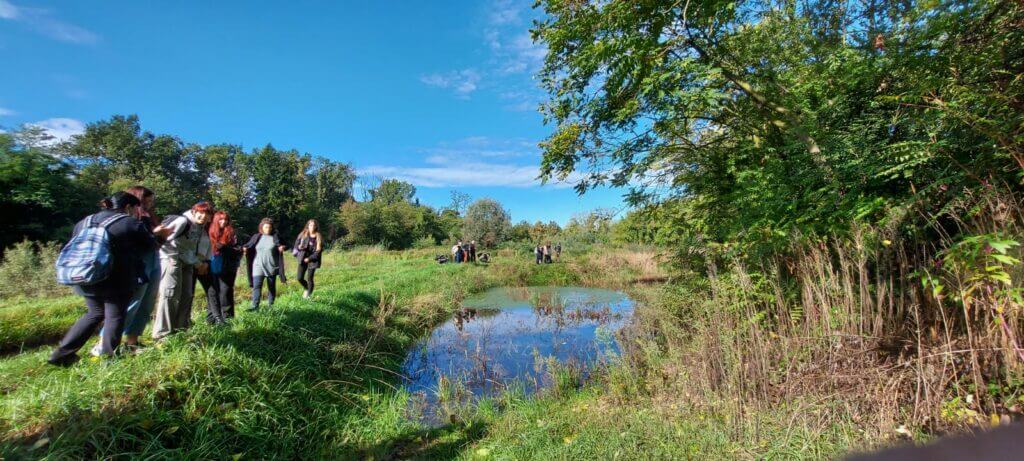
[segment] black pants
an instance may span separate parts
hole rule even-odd
[[[267,282],[268,294],[267,299],[268,303],[268,307],[272,307],[276,294],[276,280],[277,276],[271,276],[267,277],[261,276],[253,276],[252,299],[252,309],[254,310],[258,309],[261,299],[261,293],[264,280]]]
[[[314,280],[316,268],[310,266],[306,263],[300,263],[298,266],[297,279],[303,288],[311,294],[314,290],[315,284]],[[308,272],[308,279],[305,277]]]
[[[216,276],[219,287],[218,286],[220,301],[220,306],[225,319],[235,318],[235,311],[234,288],[237,271],[237,267],[225,267],[223,272]]]
[[[207,314],[206,319],[208,324],[219,324],[225,321],[220,293],[220,284],[218,280],[218,276],[208,272],[202,275],[197,275],[197,279],[206,293],[207,307]]]
[[[127,308],[133,292],[128,291],[123,294],[103,296],[85,296],[84,298],[88,311],[75,322],[65,335],[57,349],[55,349],[49,358],[55,362],[76,354],[94,334],[97,327],[103,323],[103,335],[101,345],[103,354],[112,355],[120,343],[124,327]]]

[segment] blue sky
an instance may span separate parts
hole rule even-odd
[[[622,190],[604,189],[579,197],[565,184],[540,185],[535,179],[541,155],[535,144],[550,132],[535,109],[544,96],[531,77],[541,65],[545,50],[529,40],[532,0],[366,2],[142,1],[66,1],[0,0],[0,60],[6,69],[0,73],[0,126],[11,128],[27,123],[40,125],[65,138],[89,123],[116,114],[138,114],[145,129],[204,144],[228,142],[251,148],[268,143],[352,163],[361,174],[402,179],[415,183],[422,202],[439,206],[449,203],[450,189],[499,200],[511,211],[514,220],[555,220],[563,224],[573,214],[597,208],[622,208]]]

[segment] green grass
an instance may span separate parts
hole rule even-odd
[[[205,459],[301,458],[312,459],[636,459],[664,459],[723,455],[731,457],[815,458],[837,454],[857,438],[844,428],[777,427],[786,419],[777,415],[756,415],[767,435],[738,437],[721,416],[672,411],[652,399],[636,398],[623,405],[610,382],[617,375],[629,375],[625,364],[580,389],[575,372],[553,366],[555,388],[543,395],[528,398],[518,391],[454,411],[453,423],[430,429],[407,416],[409,396],[401,390],[397,372],[408,347],[440,320],[465,296],[498,285],[543,285],[597,283],[594,268],[584,260],[576,264],[532,265],[528,255],[498,254],[492,266],[438,265],[429,258],[433,250],[399,252],[366,251],[331,254],[319,276],[315,300],[302,300],[296,283],[289,283],[273,310],[242,314],[227,327],[197,326],[139,355],[115,360],[86,361],[65,370],[44,364],[50,345],[0,359],[0,459],[68,459],[126,457]],[[4,324],[46,331],[21,310],[35,309],[34,318],[59,334],[79,313],[75,297],[26,302],[0,311],[20,312]],[[607,284],[614,285],[637,275],[626,265],[603,272]],[[30,335],[21,332],[18,341],[25,344]]]

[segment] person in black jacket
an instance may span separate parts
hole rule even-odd
[[[104,327],[101,350],[102,355],[112,356],[120,343],[125,321],[127,307],[138,286],[146,281],[142,256],[159,246],[153,232],[159,233],[163,231],[159,226],[152,232],[136,217],[141,201],[133,195],[123,192],[119,192],[101,202],[104,209],[93,215],[91,221],[94,225],[116,216],[116,220],[109,224],[107,228],[111,246],[111,269],[107,279],[92,285],[75,287],[75,291],[84,297],[88,311],[77,320],[47,360],[51,365],[68,366],[79,360],[77,352],[90,338],[101,323]],[[83,231],[89,219],[85,218],[73,228],[76,235]]]
[[[234,317],[234,285],[241,258],[241,248],[238,244],[238,239],[229,215],[224,211],[216,211],[210,225],[209,232],[212,254],[210,272],[211,283],[217,283],[217,288],[213,290],[207,290],[207,304],[208,308],[207,321],[212,324],[218,324]]]
[[[271,218],[263,218],[258,227],[258,232],[243,247],[243,252],[247,257],[247,274],[252,292],[252,307],[248,310],[256,311],[259,307],[263,282],[267,281],[268,295],[267,299],[269,307],[272,307],[276,294],[276,277],[280,276],[282,282],[286,282],[283,253],[286,247],[282,245]]]
[[[315,287],[314,277],[316,270],[321,266],[321,258],[323,246],[323,240],[321,235],[318,230],[318,224],[316,220],[311,219],[307,223],[305,227],[296,239],[293,252],[298,260],[298,266],[297,279],[305,290],[303,296],[306,300],[311,296]]]

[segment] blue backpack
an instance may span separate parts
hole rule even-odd
[[[123,218],[128,218],[127,214],[120,213],[114,215],[99,223],[94,223],[94,215],[89,216],[80,232],[71,239],[61,250],[56,261],[56,279],[59,284],[71,286],[86,286],[93,285],[107,279],[112,269],[113,264],[110,237],[108,231],[108,227],[115,222]]]

